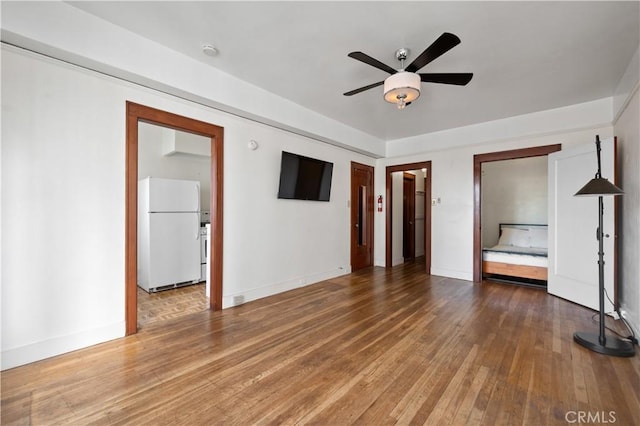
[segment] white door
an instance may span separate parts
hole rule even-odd
[[[595,141],[571,148],[562,150],[549,155],[549,248],[548,293],[555,295],[595,310],[599,310],[598,279],[598,248],[597,231],[599,214],[598,209],[598,197],[577,197],[573,195],[597,174],[597,159]],[[605,196],[603,231],[608,236],[604,240],[604,255],[605,289],[610,299],[614,301],[614,258],[615,240],[614,235],[615,217],[613,196]],[[613,138],[601,141],[602,176],[615,184],[614,176],[615,156],[615,142]],[[614,306],[605,297],[605,312],[611,312]]]

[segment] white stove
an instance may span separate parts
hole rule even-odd
[[[206,226],[201,227],[199,232],[200,236],[200,269],[201,273],[200,278],[200,282],[206,281],[206,272],[207,254],[208,248],[207,241],[208,239]]]

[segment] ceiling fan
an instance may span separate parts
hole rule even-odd
[[[420,96],[420,83],[424,82],[459,85],[465,85],[473,78],[473,73],[418,73],[416,72],[460,43],[460,39],[456,35],[445,32],[434,42],[428,47],[404,69],[404,62],[409,54],[409,50],[405,48],[398,49],[395,56],[401,63],[401,68],[397,70],[359,51],[349,53],[348,56],[391,74],[387,79],[344,93],[345,96],[351,96],[384,84],[384,99],[388,102],[396,104],[399,109],[404,108]]]

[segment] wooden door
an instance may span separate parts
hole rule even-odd
[[[598,197],[577,197],[573,195],[597,173],[597,159],[595,143],[591,142],[554,153],[549,156],[549,251],[548,292],[552,294],[598,311],[599,301],[598,242],[597,238],[598,218]],[[607,236],[604,240],[604,279],[605,289],[610,299],[615,300],[616,259],[616,222],[615,201],[613,196],[603,196],[604,208],[603,232]],[[602,140],[602,176],[615,184],[615,139]],[[611,302],[605,297],[605,313],[614,310]]]
[[[405,172],[403,176],[403,256],[405,261],[415,258],[415,179],[415,175]]]
[[[352,162],[351,171],[351,263],[352,271],[368,267],[373,265],[373,229],[374,209],[373,176],[374,171],[373,167]]]

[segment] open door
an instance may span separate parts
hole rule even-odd
[[[368,267],[373,265],[373,225],[374,209],[373,176],[374,171],[373,167],[352,162],[351,171],[351,265],[352,271]]]
[[[557,152],[549,155],[549,249],[548,292],[552,294],[595,310],[599,310],[598,273],[598,242],[597,238],[598,216],[598,197],[574,197],[575,193],[597,173],[597,160],[595,143],[592,142]],[[616,214],[614,197],[604,197],[604,214],[603,231],[605,235],[604,244],[604,253],[605,289],[609,299],[605,298],[605,313],[614,310],[611,301],[615,302],[616,276]],[[616,149],[615,138],[601,140],[602,175],[615,185],[615,155]]]

